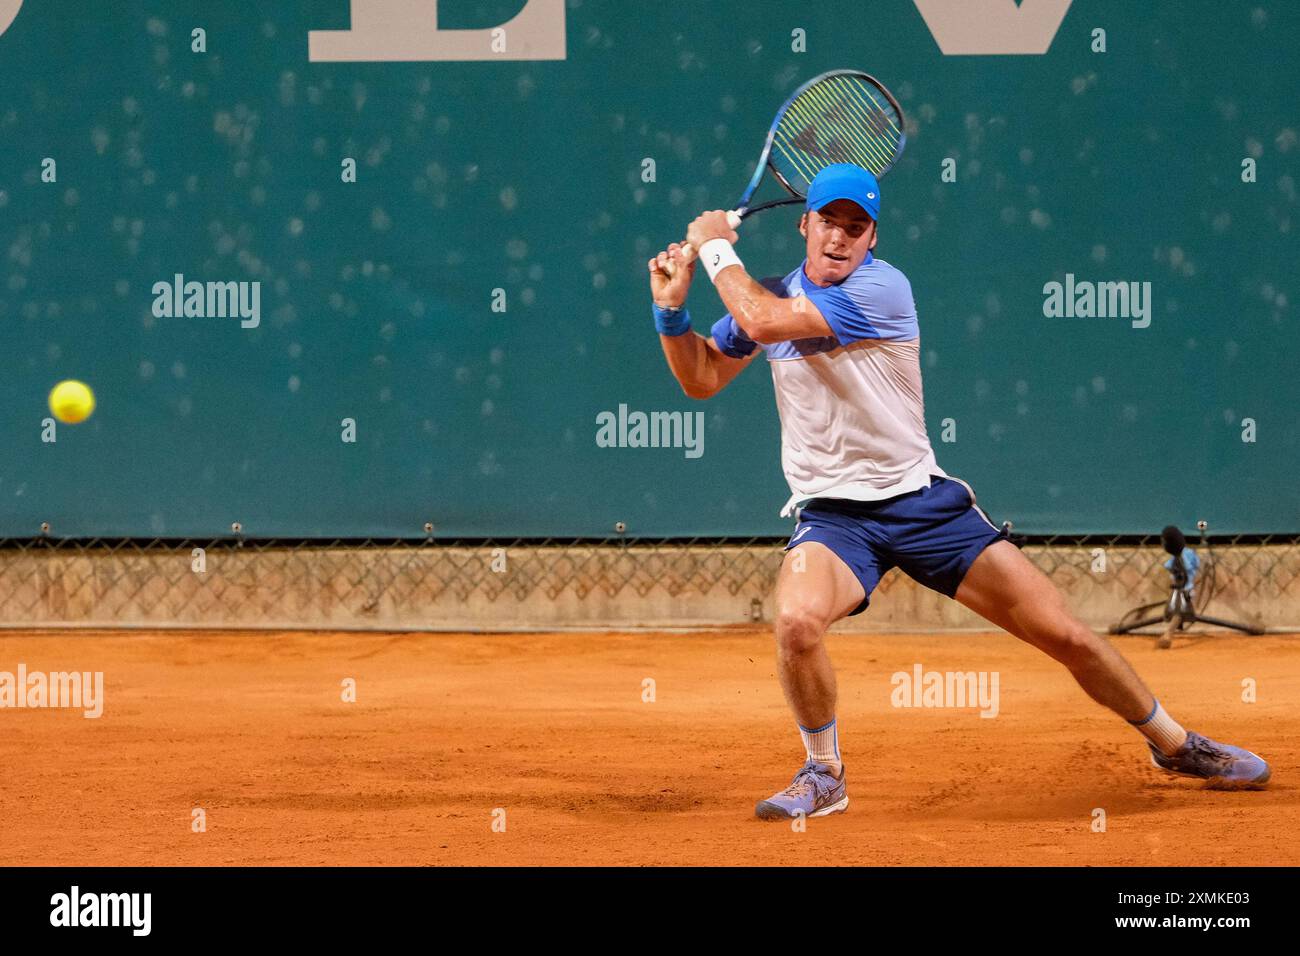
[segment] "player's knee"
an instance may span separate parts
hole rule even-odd
[[[1099,638],[1085,625],[1078,621],[1067,619],[1052,627],[1048,632],[1047,649],[1053,657],[1070,668],[1083,666],[1090,662],[1097,654]]]
[[[779,653],[784,656],[799,656],[814,650],[822,641],[826,625],[822,615],[818,614],[810,608],[801,606],[782,607],[777,614],[775,633]]]

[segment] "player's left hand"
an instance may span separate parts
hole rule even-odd
[[[705,242],[715,238],[723,238],[732,243],[738,242],[738,234],[728,221],[728,212],[724,210],[711,210],[701,214],[688,226],[686,240],[697,251]]]
[[[672,243],[655,258],[649,259],[648,264],[653,302],[662,308],[681,308],[685,303],[694,272],[696,258],[686,256],[680,243]]]

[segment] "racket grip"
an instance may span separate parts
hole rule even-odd
[[[687,242],[682,244],[681,252],[684,262],[689,263],[697,257],[697,251],[692,244]],[[734,229],[738,228],[742,221],[740,213],[735,210],[729,210],[727,214],[728,224]],[[673,263],[669,261],[665,270],[670,278],[675,274],[676,269]]]

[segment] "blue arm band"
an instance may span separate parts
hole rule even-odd
[[[675,337],[689,332],[691,328],[689,313],[685,307],[666,309],[652,303],[652,308],[656,329],[662,335]]]
[[[725,354],[733,358],[743,358],[753,353],[757,346],[738,325],[731,315],[726,315],[717,321],[712,328],[712,335],[720,350]]]

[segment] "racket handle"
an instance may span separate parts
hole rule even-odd
[[[697,255],[697,250],[689,243],[682,243],[681,253],[684,261],[688,263],[694,260]],[[740,213],[735,210],[729,210],[727,214],[728,224],[734,229],[738,228],[742,221]],[[675,274],[676,268],[670,260],[665,271],[670,278]]]

